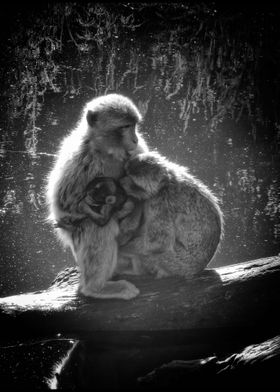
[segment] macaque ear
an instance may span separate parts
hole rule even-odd
[[[96,123],[98,115],[97,113],[90,110],[88,110],[86,117],[87,121],[89,126],[93,127]]]

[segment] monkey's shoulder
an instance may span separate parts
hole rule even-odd
[[[180,213],[185,213],[187,214],[192,213],[196,210],[201,210],[208,209],[210,205],[217,204],[217,201],[215,197],[206,185],[186,171],[181,171],[179,174],[175,172],[171,172],[161,183],[162,186],[156,196],[151,201],[151,208],[166,210],[166,209],[173,214]]]

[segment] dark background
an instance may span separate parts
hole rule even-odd
[[[220,199],[225,216],[225,237],[220,251],[210,266],[220,266],[278,254],[280,250],[279,155],[280,123],[279,118],[280,56],[279,11],[274,4],[218,3],[98,3],[11,3],[6,2],[1,6],[0,79],[1,88],[0,123],[0,228],[0,296],[46,288],[61,269],[74,263],[70,252],[62,249],[45,219],[47,214],[44,197],[45,180],[51,166],[60,141],[75,125],[86,102],[96,96],[111,92],[123,93],[133,100],[145,117],[142,129],[150,146],[180,164],[187,165],[194,174],[208,185]]]

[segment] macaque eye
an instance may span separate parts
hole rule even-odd
[[[133,128],[133,124],[126,124],[128,125],[124,125],[120,127],[120,130],[123,131],[127,131]]]

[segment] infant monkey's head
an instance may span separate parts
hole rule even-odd
[[[97,177],[88,184],[85,191],[85,195],[84,199],[86,203],[92,211],[100,215],[99,217],[97,214],[95,219],[91,217],[94,222],[100,226],[104,226],[110,219],[115,211],[120,210],[123,206],[127,199],[127,196],[123,188],[113,178],[107,177]],[[87,217],[71,217],[65,217],[56,222],[55,227],[64,229],[73,233]]]
[[[112,213],[116,210],[121,208],[124,204],[127,199],[126,193],[120,184],[112,178],[108,177],[97,177],[87,185],[85,199],[87,203],[94,211],[99,212],[104,205],[112,205]]]
[[[127,194],[141,200],[147,199],[153,196],[162,188],[164,179],[166,175],[165,171],[164,166],[161,165],[162,158],[155,152],[150,152],[146,153],[142,153],[138,155],[133,157],[126,162],[125,167],[126,176],[120,180],[121,185],[125,190]]]

